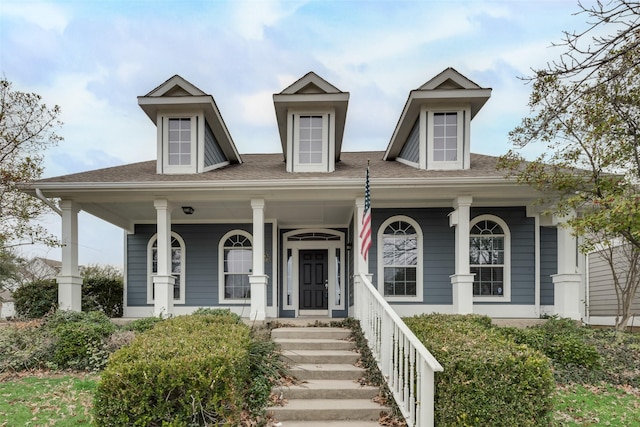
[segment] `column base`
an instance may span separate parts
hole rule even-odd
[[[580,287],[582,280],[581,274],[569,273],[567,274],[556,274],[551,276],[554,286],[554,314],[564,318],[568,318],[576,320],[581,320],[580,307]]]
[[[155,275],[152,278],[154,289],[154,316],[162,318],[172,317],[173,313],[173,295],[174,291],[175,277],[171,276]]]
[[[474,274],[455,274],[450,276],[452,285],[453,305],[453,312],[456,314],[473,314],[473,288]]]
[[[81,310],[81,300],[83,279],[79,276],[72,275],[68,276],[63,276],[61,275],[56,278],[58,285],[58,310],[64,310],[80,312]]]
[[[249,279],[251,287],[251,303],[250,320],[256,320],[261,321],[266,319],[267,293],[267,285],[269,276],[265,275],[250,275]]]

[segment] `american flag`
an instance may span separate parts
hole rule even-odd
[[[366,262],[367,258],[368,252],[372,244],[371,237],[371,201],[370,194],[369,171],[369,167],[368,165],[366,170],[365,193],[365,197],[364,210],[362,218],[362,226],[360,234],[361,242],[361,252]]]

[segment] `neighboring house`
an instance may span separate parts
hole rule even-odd
[[[540,195],[496,170],[497,158],[470,152],[483,143],[472,138],[471,122],[492,94],[449,67],[410,94],[394,130],[389,128],[390,141],[387,147],[373,147],[367,152],[343,152],[349,95],[311,72],[272,97],[283,152],[271,154],[240,154],[213,98],[176,74],[137,101],[157,129],[156,160],[39,180],[24,191],[61,199],[63,258],[59,279],[61,307],[79,311],[81,280],[78,270],[77,215],[80,209],[126,230],[124,317],[190,313],[198,307],[225,307],[255,319],[317,315],[344,317],[352,313],[354,274],[370,274],[374,284],[400,315],[435,312],[452,313],[481,313],[496,317],[536,318],[545,312],[580,319],[584,261],[577,255],[575,239],[558,218],[542,216],[532,205]],[[366,165],[370,165],[372,245],[366,259],[360,251]],[[377,111],[358,111],[376,118]]]
[[[600,251],[595,251],[587,254],[588,275],[585,305],[585,320],[589,323],[601,325],[615,325],[615,318],[618,313],[618,306],[612,270],[606,256]],[[613,253],[614,266],[620,281],[624,285],[629,265],[629,258],[623,250],[623,246],[614,246]],[[631,312],[634,316],[629,319],[628,326],[640,326],[640,289],[636,294],[631,306]]]
[[[55,279],[61,270],[62,262],[40,257],[36,257],[21,265],[17,275],[17,279],[13,279],[5,284],[6,289],[0,292],[0,317],[5,319],[15,316],[15,305],[12,295],[12,291],[22,284],[43,280],[48,280]]]

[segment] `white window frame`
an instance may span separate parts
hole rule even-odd
[[[169,114],[160,116],[162,125],[158,130],[161,134],[160,140],[161,144],[160,150],[162,159],[162,173],[169,174],[189,174],[197,172],[198,160],[198,141],[203,141],[204,117],[200,114],[188,112],[188,113]],[[169,164],[169,119],[185,119],[190,119],[191,131],[190,157],[192,162],[188,165],[173,165]]]
[[[171,234],[171,241],[174,237],[178,241],[181,250],[180,269],[180,298],[173,300],[174,304],[185,304],[186,274],[186,246],[184,241],[180,235],[172,231]],[[147,304],[154,304],[153,291],[153,276],[157,273],[153,273],[153,257],[152,255],[153,245],[157,240],[157,232],[149,240],[147,246]]]
[[[335,168],[335,109],[318,109],[306,110],[291,109],[288,115],[288,128],[290,132],[288,136],[287,169],[288,172],[333,172]],[[310,164],[308,163],[300,163],[299,159],[300,149],[300,118],[304,116],[317,116],[322,117],[322,162]]]
[[[378,291],[388,302],[423,302],[423,266],[424,262],[423,255],[423,233],[418,223],[413,219],[407,216],[402,215],[398,215],[389,218],[383,222],[378,230],[377,237],[378,256],[377,265]],[[416,296],[385,296],[384,287],[384,273],[383,244],[383,238],[385,229],[393,222],[403,221],[411,225],[416,230],[417,247],[416,284]]]
[[[430,170],[454,170],[466,168],[468,163],[469,154],[469,127],[470,109],[459,106],[432,108],[423,107],[421,111],[422,120],[420,138],[421,147],[426,147],[426,150],[421,149],[420,154],[420,161],[421,167]],[[453,161],[436,161],[434,158],[434,115],[440,113],[457,113],[457,160]]]
[[[470,231],[478,222],[485,221],[491,221],[499,225],[503,229],[504,243],[504,263],[502,264],[503,268],[503,296],[489,296],[473,295],[473,302],[511,302],[511,236],[509,228],[506,222],[499,217],[488,214],[484,214],[473,218],[470,222]],[[470,242],[470,251],[471,249],[471,240]]]
[[[250,298],[225,298],[225,282],[224,261],[225,263],[224,254],[225,242],[231,237],[235,235],[240,235],[246,237],[251,244],[251,250],[253,255],[254,245],[252,235],[247,231],[239,229],[228,231],[220,240],[218,246],[218,281],[219,303],[242,304],[246,304],[250,302]]]

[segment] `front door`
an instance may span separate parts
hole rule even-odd
[[[328,310],[328,250],[300,250],[299,253],[300,264],[299,273],[300,298],[299,305],[300,310]]]

